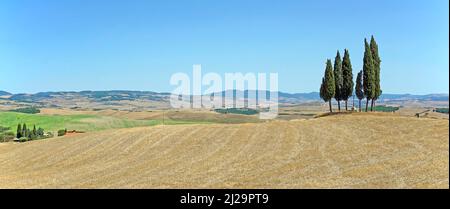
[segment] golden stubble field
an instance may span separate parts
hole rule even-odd
[[[103,131],[24,143],[12,143],[0,144],[0,188],[449,188],[449,119],[436,119],[405,117],[388,114],[362,114],[337,115],[307,120],[280,121],[240,124],[213,124],[158,126]]]

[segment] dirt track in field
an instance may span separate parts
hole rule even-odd
[[[352,114],[332,116],[308,120],[286,121],[276,121],[252,124],[214,124],[159,126],[96,132],[24,143],[8,143],[0,145],[0,188],[449,188],[449,121],[444,119],[431,119],[394,116],[386,114],[373,115],[367,114]]]

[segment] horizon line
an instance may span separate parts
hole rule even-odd
[[[32,93],[26,92],[20,92],[18,93],[0,89],[0,90],[13,95],[22,94],[31,94],[31,95],[40,93],[44,93],[73,92],[77,93],[89,91],[94,92],[99,92],[103,91],[104,92],[119,91],[140,92],[152,92],[162,94],[171,94],[173,93],[164,91],[142,90],[133,90],[127,89],[129,90],[121,89],[97,90],[58,90],[52,91],[54,90],[46,91],[40,91]],[[426,95],[449,95],[449,93],[426,93],[422,94],[408,93],[392,93],[388,92],[390,93],[382,93],[385,95],[419,95],[417,96]],[[291,92],[278,90],[279,93],[296,94],[302,94],[319,93],[319,91],[301,92]],[[258,90],[247,89],[243,90],[238,90],[241,91],[265,91],[263,90]],[[218,91],[221,92],[233,90],[237,90],[235,89],[225,89],[227,90]]]

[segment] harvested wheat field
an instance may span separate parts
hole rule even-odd
[[[230,124],[211,124],[160,126],[120,129],[112,131],[103,131],[24,143],[8,143],[0,146],[0,188],[449,188],[449,121],[444,119],[435,119],[395,116],[388,114],[350,114],[330,116],[307,120],[283,121],[236,125]]]

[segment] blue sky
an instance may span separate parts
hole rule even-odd
[[[336,50],[349,49],[355,78],[357,71],[362,69],[364,38],[373,34],[378,42],[382,63],[381,76],[383,93],[409,93],[420,94],[449,92],[449,6],[447,0],[412,1],[408,0],[374,0],[308,1],[296,0],[290,1],[234,0],[198,1],[101,0],[1,0],[0,8],[0,89],[15,93],[70,90],[110,90],[114,89],[164,91],[172,91],[175,87],[169,84],[170,76],[176,72],[192,73],[192,64],[202,64],[203,73],[212,72],[223,74],[227,72],[279,72],[279,90],[287,92],[305,92],[318,91],[327,58],[334,58]]]

